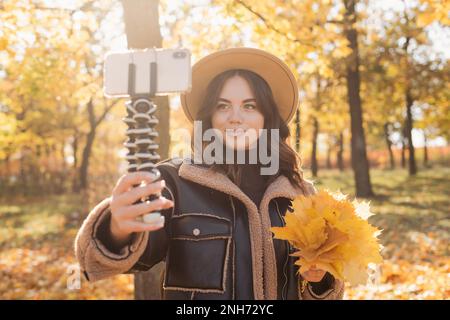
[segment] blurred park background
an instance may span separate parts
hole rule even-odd
[[[107,51],[127,49],[127,32],[124,22],[124,10],[145,12],[147,19],[134,22],[148,32],[147,46],[168,48],[183,47],[192,51],[192,62],[213,51],[236,46],[247,46],[265,49],[285,60],[295,73],[300,87],[300,107],[291,126],[291,145],[301,154],[305,176],[315,181],[317,187],[335,190],[370,201],[373,213],[369,221],[385,231],[380,235],[385,261],[380,267],[378,279],[368,285],[347,288],[345,299],[450,299],[450,145],[449,67],[450,47],[450,0],[266,0],[260,1],[204,0],[200,1],[150,0],[2,0],[0,4],[0,299],[128,299],[158,298],[160,265],[140,276],[122,275],[92,284],[83,279],[79,289],[69,289],[67,283],[76,262],[73,252],[73,238],[89,210],[110,193],[117,179],[126,169],[124,142],[126,126],[122,120],[125,115],[124,99],[108,100],[103,97],[103,56]],[[191,128],[181,109],[178,95],[157,98],[160,135],[160,153],[164,159],[185,150],[184,138],[177,128]]]

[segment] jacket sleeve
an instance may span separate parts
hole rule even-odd
[[[165,226],[158,230],[151,232],[133,233],[130,242],[124,248],[115,248],[109,240],[109,222],[111,214],[109,207],[111,196],[102,201],[94,208],[90,212],[79,230],[75,240],[75,254],[80,266],[82,272],[89,281],[97,281],[115,275],[123,273],[131,273],[149,270],[151,267],[164,259],[167,251],[168,235],[170,228],[170,218],[172,214],[173,208],[165,209],[161,213],[165,218]],[[173,194],[167,186],[163,191],[162,195],[167,198],[173,200]]]

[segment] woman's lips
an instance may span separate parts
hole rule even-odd
[[[240,129],[226,129],[226,136],[234,137],[238,137],[243,135],[247,132],[246,131],[245,129],[238,128]]]

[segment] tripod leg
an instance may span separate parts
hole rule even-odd
[[[158,136],[155,126],[157,125],[158,121],[154,114],[156,110],[156,105],[147,97],[135,97],[126,103],[127,109],[127,117],[123,119],[128,126],[127,133],[128,139],[124,145],[129,151],[126,157],[129,163],[128,172],[142,171],[146,171],[155,175],[154,181],[158,181],[161,175],[159,171],[156,167],[156,163],[161,159],[157,152],[158,146],[155,140]],[[143,222],[150,223],[157,220],[161,217],[160,212],[153,212],[148,214],[143,215]],[[155,200],[160,196],[152,195],[142,201]],[[138,200],[136,203],[142,202]]]

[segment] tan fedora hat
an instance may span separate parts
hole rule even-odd
[[[282,118],[286,123],[290,122],[296,111],[298,103],[298,89],[297,82],[293,74],[287,65],[274,55],[260,49],[243,47],[236,47],[215,52],[204,57],[195,63],[192,68],[192,88],[190,92],[184,93],[180,96],[182,105],[185,113],[189,120],[193,122],[205,96],[207,87],[209,83],[214,77],[223,72],[232,69],[245,69],[255,72],[267,82],[271,89],[280,114]]]

